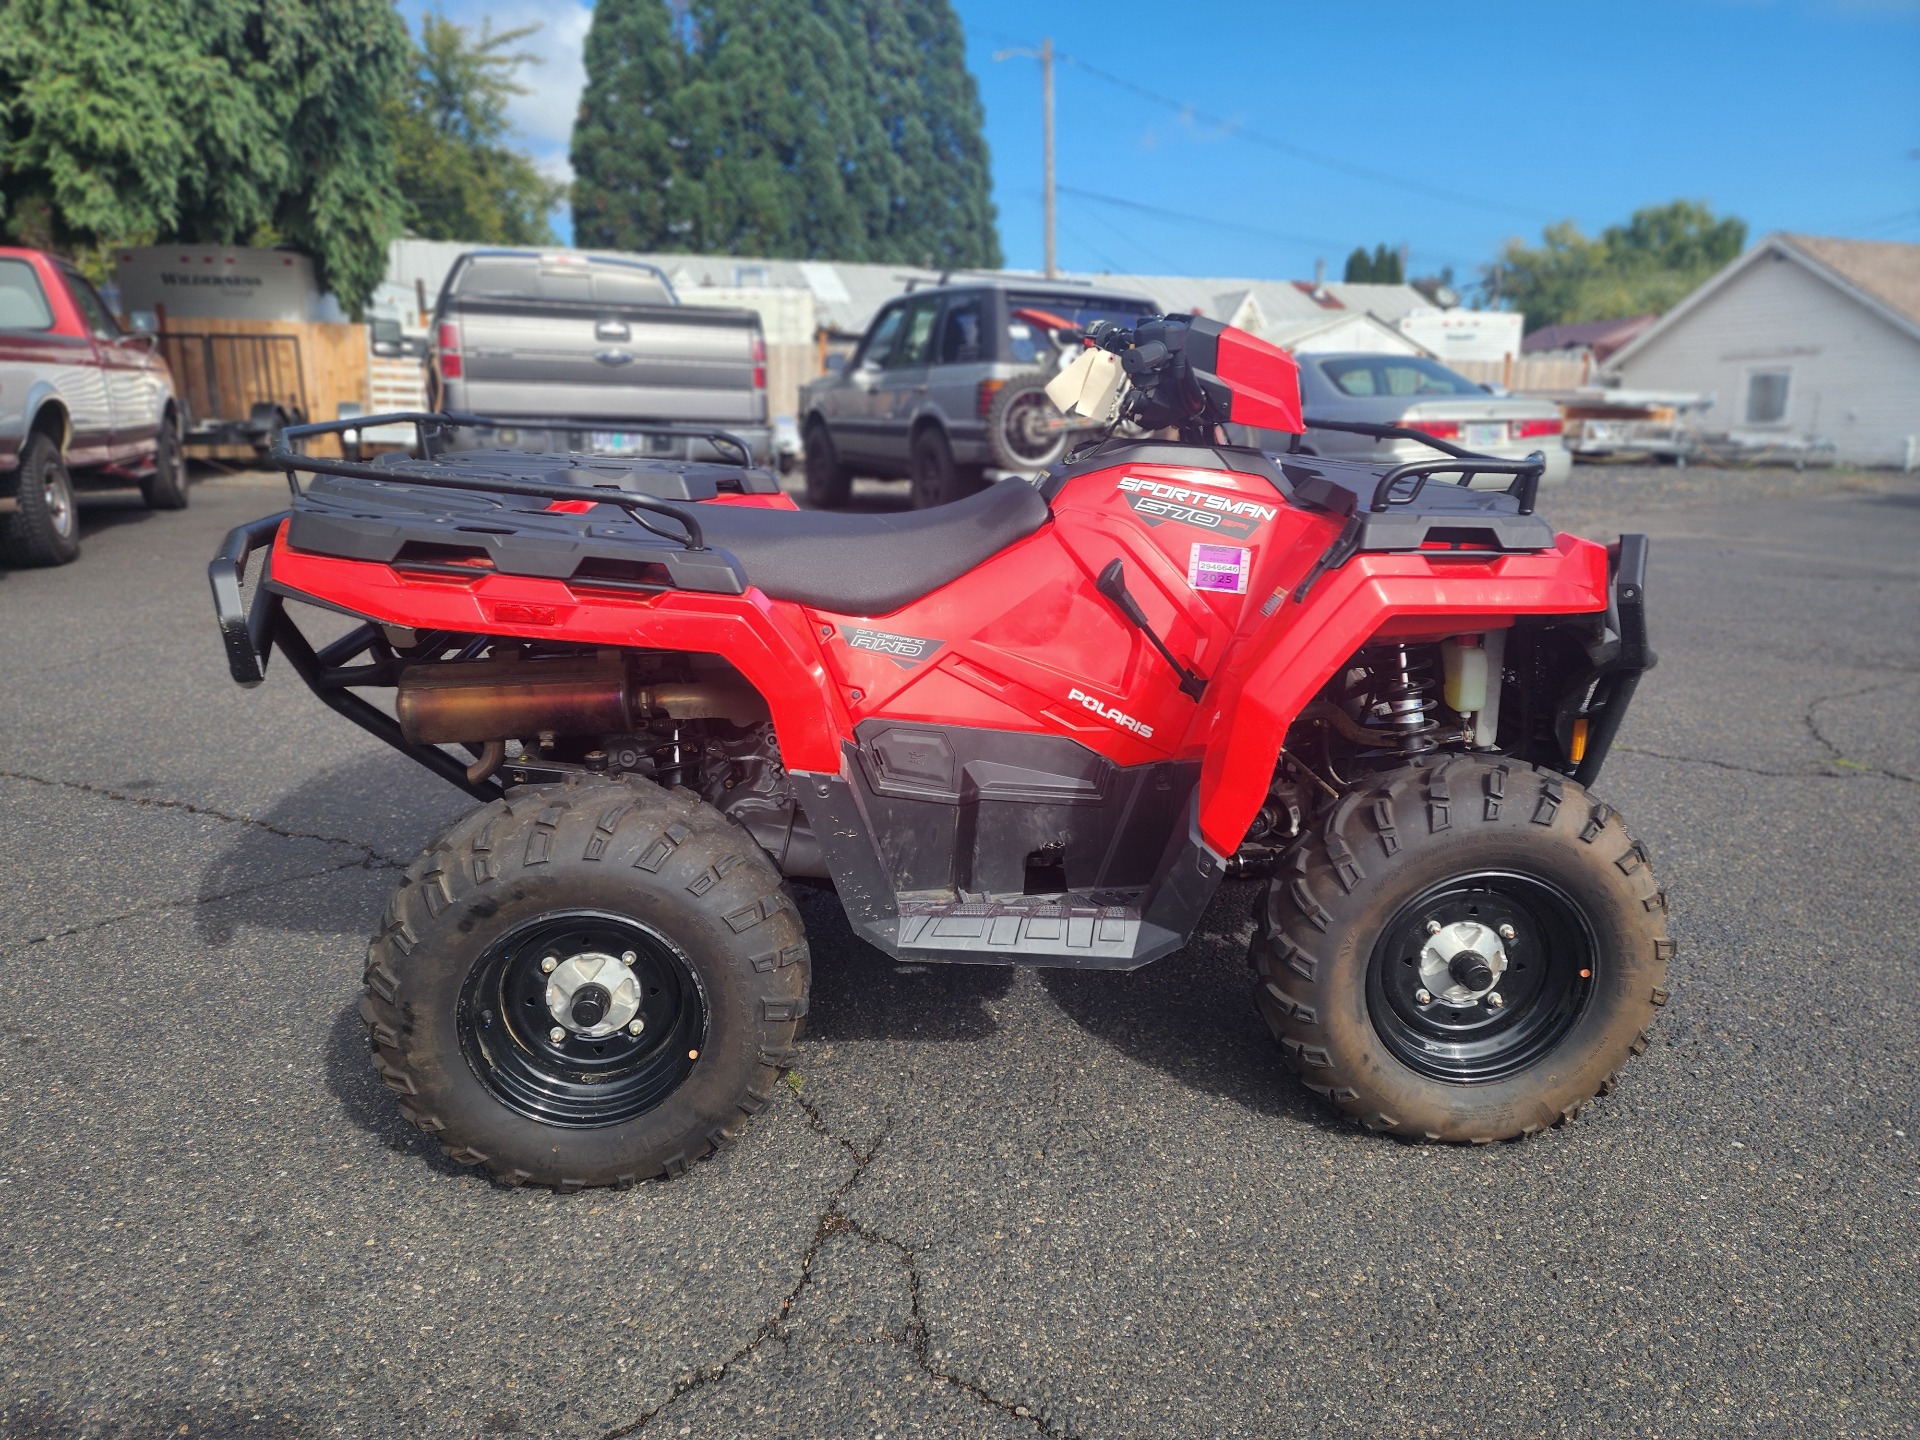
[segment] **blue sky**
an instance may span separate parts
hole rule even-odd
[[[1009,265],[1038,266],[1041,259],[1040,81],[1035,61],[993,55],[1050,37],[1067,62],[1057,65],[1059,248],[1063,267],[1303,279],[1322,256],[1335,276],[1354,244],[1407,243],[1416,274],[1448,265],[1467,277],[1512,234],[1536,238],[1543,224],[1570,217],[1592,233],[1643,205],[1688,196],[1747,219],[1755,236],[1772,229],[1920,242],[1920,0],[1669,0],[1662,4],[1481,3],[1443,7],[1401,0],[1315,5],[1110,0],[1098,6],[1013,0],[955,0],[984,104],[1002,238]],[[461,22],[544,23],[530,46],[547,59],[525,78],[537,90],[514,108],[523,144],[559,172],[581,77],[579,53],[592,10],[576,0],[443,0],[442,11]],[[1116,198],[1180,213],[1179,219],[1115,205]]]

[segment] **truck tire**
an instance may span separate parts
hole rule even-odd
[[[22,449],[18,473],[17,508],[13,514],[0,517],[0,561],[17,568],[67,564],[77,558],[80,549],[77,510],[71,478],[57,445],[50,436],[37,432],[29,435]]]
[[[142,495],[149,508],[157,510],[177,510],[187,508],[189,501],[189,482],[183,449],[175,420],[170,414],[163,423],[156,441],[155,464],[153,473],[141,481]]]
[[[518,789],[457,821],[415,860],[391,896],[383,925],[369,947],[362,1004],[376,1069],[407,1115],[458,1163],[481,1166],[502,1182],[573,1190],[672,1175],[738,1134],[750,1116],[765,1108],[806,1013],[810,970],[804,930],[776,870],[747,833],[683,789],[670,793],[642,779],[586,778]]]
[[[1665,896],[1654,881],[1645,848],[1630,837],[1618,816],[1565,776],[1498,758],[1435,757],[1377,777],[1347,795],[1281,861],[1258,915],[1250,955],[1258,1008],[1303,1084],[1368,1128],[1426,1140],[1480,1143],[1523,1136],[1575,1118],[1591,1097],[1611,1091],[1622,1064],[1644,1049],[1671,955]]]
[[[852,476],[840,461],[825,422],[816,417],[809,421],[804,437],[804,495],[809,506],[818,509],[835,509],[844,506],[850,497]]]
[[[978,471],[956,466],[947,436],[935,425],[929,424],[913,437],[910,453],[912,501],[915,508],[929,508],[949,503],[975,493],[982,488],[983,481]]]

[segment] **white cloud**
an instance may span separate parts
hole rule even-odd
[[[412,0],[404,8],[417,33],[421,15],[431,8],[476,31],[487,21],[495,33],[534,24],[540,28],[519,42],[517,49],[538,58],[541,63],[523,66],[516,77],[529,93],[514,97],[507,110],[518,142],[536,161],[543,172],[561,181],[573,178],[568,156],[572,127],[584,85],[583,46],[593,15],[592,5],[575,0],[449,0],[430,7]]]

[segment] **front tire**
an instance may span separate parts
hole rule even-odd
[[[499,1180],[571,1190],[673,1175],[730,1139],[767,1103],[806,1013],[810,964],[804,931],[773,865],[744,831],[689,794],[628,777],[521,788],[458,821],[415,860],[390,899],[385,922],[370,946],[362,1005],[377,1070],[410,1118],[459,1163],[483,1166]]]
[[[77,559],[80,549],[77,509],[71,478],[57,445],[48,435],[31,433],[22,449],[18,471],[17,510],[10,516],[0,517],[0,561],[17,567],[62,565]]]
[[[1432,1141],[1485,1142],[1522,1136],[1573,1119],[1591,1098],[1610,1091],[1624,1062],[1643,1049],[1674,947],[1667,934],[1665,897],[1654,881],[1644,847],[1632,840],[1618,816],[1570,780],[1511,760],[1437,756],[1357,786],[1282,861],[1257,920],[1252,952],[1257,1005],[1302,1083],[1369,1128]]]

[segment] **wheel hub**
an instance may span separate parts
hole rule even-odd
[[[1437,1003],[1459,1009],[1477,1005],[1492,992],[1507,967],[1507,953],[1499,935],[1492,927],[1473,921],[1456,921],[1430,933],[1419,957],[1420,982]]]
[[[549,974],[545,994],[546,1005],[554,1021],[575,1035],[590,1039],[606,1038],[628,1025],[640,1011],[642,996],[640,983],[623,958],[597,951],[577,954],[559,962]]]

